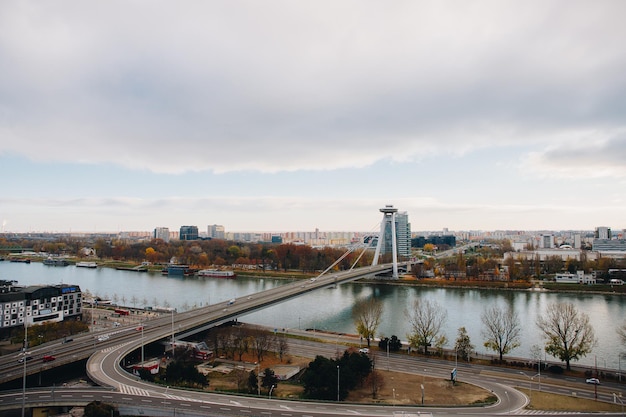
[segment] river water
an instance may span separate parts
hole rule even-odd
[[[483,347],[481,315],[485,307],[496,305],[512,305],[522,322],[521,345],[508,355],[518,357],[529,357],[532,345],[544,346],[535,322],[549,304],[556,302],[572,302],[578,310],[587,314],[593,326],[598,342],[592,353],[577,363],[603,368],[622,369],[621,352],[625,350],[616,331],[626,317],[626,298],[612,295],[586,295],[529,291],[513,291],[470,289],[449,289],[399,286],[395,285],[348,283],[333,289],[323,289],[241,317],[240,321],[278,328],[311,329],[357,334],[350,314],[355,301],[374,296],[384,301],[384,311],[378,334],[386,336],[395,335],[404,341],[409,330],[405,317],[405,311],[418,298],[427,298],[435,301],[447,310],[445,333],[449,341],[447,347],[453,346],[460,327],[465,327],[477,352],[485,354],[495,354]],[[62,267],[46,266],[38,262],[28,264],[0,261],[0,280],[17,280],[19,285],[58,284],[78,284],[81,289],[131,307],[158,306],[170,306],[182,311],[198,306],[223,302],[275,287],[290,282],[283,279],[238,276],[235,280],[189,277],[170,277],[152,273],[141,273],[104,268],[90,269],[72,266]],[[559,362],[547,354],[544,358],[552,362]]]

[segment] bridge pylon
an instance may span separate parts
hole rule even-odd
[[[387,205],[379,211],[383,213],[380,231],[378,238],[376,249],[372,265],[377,265],[381,252],[381,250],[384,246],[385,250],[383,253],[386,253],[390,243],[392,255],[392,275],[393,279],[398,279],[398,266],[396,220],[396,214],[398,210],[391,205]]]

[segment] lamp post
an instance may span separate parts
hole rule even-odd
[[[257,362],[257,382],[258,396],[260,396],[260,362]]]
[[[171,313],[171,330],[172,336],[171,334],[172,344],[172,358],[174,358],[175,352],[175,348],[174,329],[174,311],[172,308]]]
[[[529,378],[529,388],[530,386],[529,395],[529,400],[532,401],[532,381],[533,381],[535,376],[540,375],[538,374],[537,374],[533,376],[532,377],[521,371],[519,373]]]
[[[340,368],[338,364],[337,366],[337,402],[341,401],[340,400]]]
[[[389,371],[389,366],[390,368],[389,363],[389,338],[387,338],[386,348],[387,352],[387,371]]]
[[[273,384],[270,389],[269,392],[268,399],[271,399],[271,396],[273,389],[277,386]]]
[[[26,381],[26,376],[27,354],[30,353],[26,350],[28,346],[27,329],[27,323],[25,317],[24,322],[25,335],[24,338],[24,344],[22,356],[23,364],[23,385],[21,413],[21,417],[25,417],[25,403]]]

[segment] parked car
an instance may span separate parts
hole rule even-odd
[[[587,384],[592,384],[599,385],[600,383],[599,379],[597,378],[590,378],[586,379],[586,381]]]
[[[360,353],[369,354],[369,349],[367,348],[360,348],[359,351]]]

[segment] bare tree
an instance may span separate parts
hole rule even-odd
[[[425,354],[428,354],[428,347],[434,344],[437,346],[443,346],[446,341],[446,336],[442,332],[442,328],[447,318],[447,311],[437,303],[433,301],[416,299],[414,302],[411,311],[404,311],[411,327],[411,333],[407,334],[407,338],[412,347],[418,348],[423,345]]]
[[[369,348],[371,339],[375,337],[375,333],[379,325],[383,310],[383,305],[381,301],[374,298],[368,298],[370,299],[358,301],[354,306],[352,311],[352,315],[358,334],[366,339]]]
[[[281,364],[283,360],[283,357],[287,354],[289,349],[289,345],[287,341],[287,339],[284,334],[282,334],[277,336],[276,347],[279,357]]]
[[[252,334],[251,346],[256,356],[259,363],[262,362],[265,353],[274,348],[275,342],[275,336],[268,332],[260,330],[255,330]]]
[[[626,322],[624,322],[617,330],[617,332],[623,345],[626,345]]]
[[[383,377],[381,373],[375,370],[373,370],[367,377],[365,383],[371,390],[373,400],[376,399],[379,392],[385,386],[385,382]]]
[[[553,356],[558,358],[566,363],[566,369],[571,370],[570,362],[585,356],[591,352],[597,341],[587,315],[578,311],[572,303],[555,303],[548,306],[544,315],[539,317],[536,324],[543,333],[544,337],[547,341],[545,347],[545,351]]]
[[[481,334],[486,338],[484,345],[485,347],[499,353],[499,360],[503,360],[503,356],[519,346],[520,346],[520,336],[521,328],[520,321],[516,313],[513,309],[494,306],[483,311],[481,318],[484,327]]]

